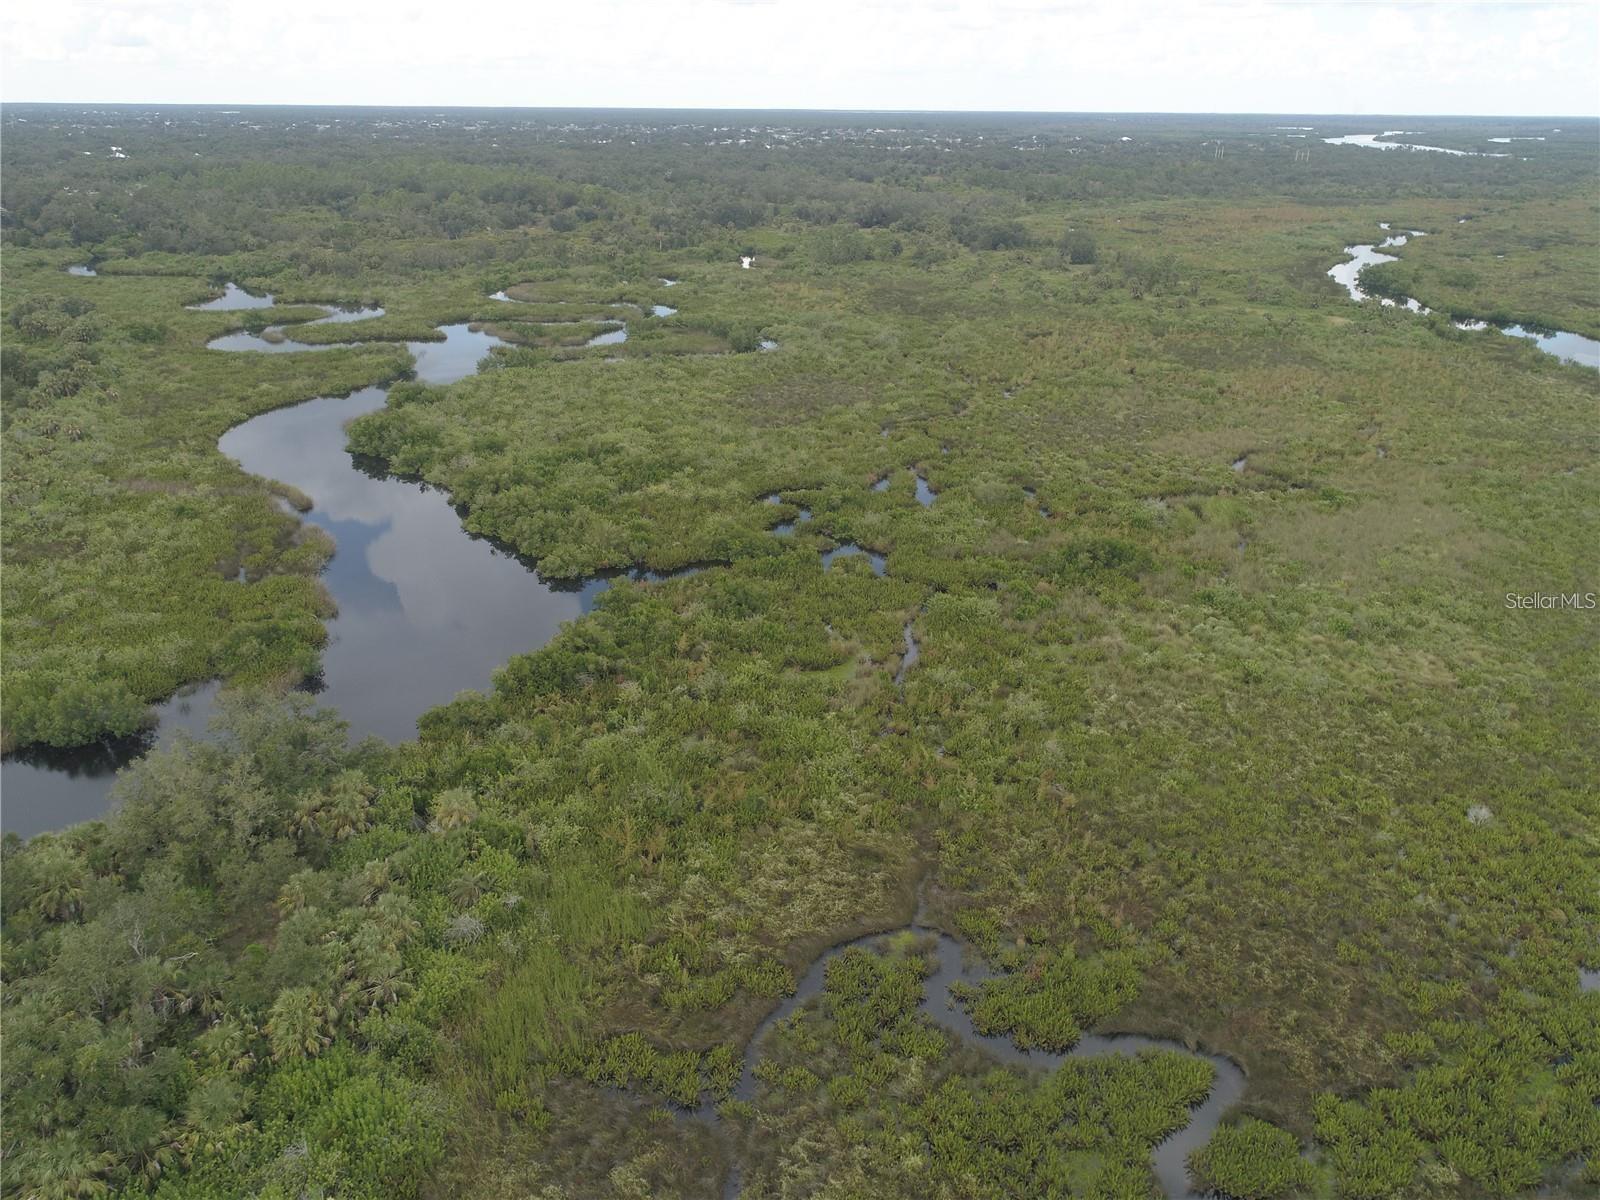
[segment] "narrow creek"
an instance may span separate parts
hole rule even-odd
[[[920,645],[914,634],[913,623],[909,621],[903,626],[904,653],[893,677],[893,681],[896,686],[902,686],[909,671],[920,660]]]
[[[1190,1181],[1186,1159],[1209,1140],[1226,1113],[1244,1097],[1247,1076],[1235,1062],[1221,1055],[1203,1052],[1177,1041],[1134,1034],[1085,1035],[1069,1050],[1062,1052],[1020,1048],[1008,1035],[982,1035],[952,993],[956,984],[976,985],[999,974],[948,934],[921,923],[920,918],[901,930],[862,936],[829,948],[810,964],[795,988],[757,1027],[745,1049],[740,1077],[732,1092],[735,1099],[753,1103],[759,1092],[757,1073],[766,1040],[776,1026],[788,1020],[824,992],[827,965],[852,948],[878,949],[891,939],[906,934],[932,942],[936,967],[925,979],[918,1012],[958,1040],[983,1051],[1001,1063],[1025,1069],[1052,1070],[1069,1060],[1115,1055],[1135,1055],[1147,1051],[1170,1051],[1206,1061],[1214,1070],[1213,1086],[1203,1101],[1191,1109],[1189,1122],[1153,1147],[1150,1165],[1163,1193],[1170,1200],[1203,1200]],[[723,1120],[708,1099],[684,1116],[719,1128]],[[742,1177],[736,1165],[724,1184],[723,1200],[735,1200],[742,1190]]]
[[[793,517],[771,526],[769,531],[776,536],[788,536],[794,533],[799,525],[809,522],[812,518],[811,509],[802,506],[790,505],[797,510]],[[774,492],[761,497],[763,503],[773,506],[781,506],[787,503],[779,492]]]
[[[828,570],[836,559],[863,556],[867,558],[872,572],[875,576],[884,576],[886,569],[886,556],[880,552],[864,548],[852,542],[845,542],[821,553],[821,562],[824,570]]]
[[[1455,328],[1465,331],[1476,332],[1492,330],[1504,335],[1531,340],[1539,350],[1564,362],[1600,369],[1600,341],[1567,331],[1531,329],[1517,324],[1495,325],[1487,321],[1465,318],[1451,321]],[[1389,235],[1379,242],[1346,246],[1343,251],[1350,258],[1331,267],[1327,274],[1345,288],[1353,301],[1360,302],[1375,298],[1360,286],[1360,273],[1369,266],[1398,261],[1398,256],[1382,253],[1384,249],[1404,246],[1413,238],[1426,236],[1425,231],[1411,230],[1404,233],[1391,233],[1389,222],[1380,222],[1379,227]],[[1384,307],[1402,307],[1419,315],[1431,315],[1432,310],[1414,298],[1377,297]]]

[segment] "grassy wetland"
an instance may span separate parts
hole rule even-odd
[[[4,155],[5,746],[76,748],[147,727],[149,708],[186,683],[223,681],[216,727],[128,765],[103,818],[4,845],[4,1189],[19,1196],[290,1197],[1158,1197],[1152,1154],[1217,1084],[1203,1050],[1238,1064],[1245,1089],[1187,1164],[1192,1187],[1246,1200],[1581,1196],[1600,1186],[1599,616],[1588,607],[1512,607],[1506,595],[1593,593],[1600,532],[1600,372],[1452,322],[1454,316],[1595,335],[1600,251],[1595,123],[1407,123],[1447,147],[1537,133],[1516,158],[1471,158],[1289,141],[1273,118],[454,113],[7,108]],[[576,618],[419,722],[413,741],[358,741],[302,687],[323,666],[340,537],[298,517],[320,498],[242,470],[217,440],[260,413],[387,384],[386,402],[339,430],[359,469],[447,495],[462,526],[556,583],[612,580]],[[955,1035],[922,1002],[937,961],[929,929],[954,937],[987,972],[950,992],[978,1034],[1056,1055],[1091,1035],[1142,1033],[1180,1047],[1032,1064]],[[1425,232],[1362,281],[1435,312],[1353,302],[1327,272],[1384,223]],[[412,351],[465,324],[504,342],[456,383],[409,379]],[[219,353],[213,338],[275,328],[316,352]],[[197,312],[230,281],[273,300],[271,307]],[[828,948],[881,932],[827,959],[817,991],[765,1029]],[[310,325],[322,304],[382,306],[381,317]],[[1304,117],[1330,138],[1368,127]]]

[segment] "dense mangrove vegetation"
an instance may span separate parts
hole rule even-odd
[[[1455,323],[1470,318],[1597,334],[1596,123],[1406,119],[1437,146],[1539,134],[1506,158],[1390,153],[1290,138],[1325,118],[73,109],[8,104],[4,120],[4,737],[7,750],[65,750],[149,731],[151,707],[187,683],[223,682],[214,727],[131,762],[103,818],[4,843],[3,1190],[20,1197],[1059,1197],[1147,1200],[1169,1189],[1151,1159],[1219,1085],[1208,1053],[1243,1069],[1243,1095],[1187,1159],[1188,1187],[1245,1200],[1577,1196],[1600,1187],[1600,620],[1589,606],[1600,534],[1600,372]],[[315,694],[334,605],[323,570],[368,548],[300,518],[319,498],[244,471],[217,442],[257,414],[382,384],[388,400],[345,430],[353,468],[448,494],[463,527],[554,583],[611,582],[571,623],[419,721],[415,740],[356,739]],[[1423,232],[1362,280],[1433,311],[1354,301],[1326,272],[1382,223]],[[477,372],[432,384],[413,353],[463,325],[495,335]],[[926,999],[949,937],[986,969],[950,987],[969,1039]],[[1126,1032],[1183,1046],[1064,1058],[1086,1036]],[[272,354],[207,348],[236,331],[294,343]],[[262,299],[258,307],[200,308],[232,281]],[[774,1025],[762,1024],[821,962],[821,984]],[[383,311],[315,325],[333,305]]]

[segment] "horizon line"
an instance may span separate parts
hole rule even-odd
[[[365,103],[282,101],[22,100],[0,99],[0,109],[18,106],[79,108],[98,107],[130,108],[257,109],[456,110],[542,112],[657,113],[703,112],[708,113],[784,113],[830,115],[974,116],[1238,117],[1275,116],[1370,119],[1385,117],[1418,117],[1430,119],[1551,120],[1600,121],[1600,113],[1473,113],[1376,110],[1365,112],[1318,112],[1290,109],[1228,110],[1195,109],[1187,110],[908,108],[750,106],[664,106],[483,104],[477,103]]]

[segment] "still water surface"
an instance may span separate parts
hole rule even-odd
[[[1423,144],[1396,142],[1384,140],[1398,136],[1415,136],[1419,131],[1392,130],[1373,134],[1351,134],[1335,137],[1326,137],[1321,140],[1329,145],[1348,145],[1383,150],[1403,150],[1439,153],[1452,156],[1471,157],[1509,157],[1504,153],[1461,150]]]
[[[219,448],[251,473],[293,484],[313,497],[314,507],[302,519],[329,532],[338,547],[322,578],[338,605],[339,615],[329,623],[319,700],[338,709],[357,737],[371,733],[394,742],[414,736],[416,717],[465,689],[486,687],[494,669],[517,654],[550,641],[564,621],[583,614],[603,583],[586,590],[547,584],[522,561],[463,531],[460,516],[442,492],[389,476],[376,465],[355,459],[345,450],[344,425],[385,405],[386,388],[366,388],[347,397],[322,399],[265,414],[225,434]],[[445,344],[413,343],[419,379],[446,384],[469,373],[494,339],[461,326],[447,326]]]
[[[549,584],[523,561],[462,529],[460,516],[441,492],[384,474],[375,464],[357,461],[345,449],[345,424],[385,405],[388,389],[372,386],[345,397],[321,398],[263,414],[226,432],[218,447],[249,472],[294,485],[313,497],[314,507],[301,518],[331,534],[338,548],[322,577],[340,610],[329,626],[317,698],[338,709],[356,737],[372,734],[394,742],[414,736],[416,717],[466,689],[485,689],[497,665],[550,641],[562,623],[586,612],[610,581],[596,578],[580,584]],[[219,686],[211,682],[155,707],[160,722],[154,733],[66,751],[44,751],[9,757],[0,765],[4,829],[26,836],[104,815],[115,771],[155,746],[170,743],[179,732],[203,733]],[[407,343],[422,382],[445,385],[470,375],[499,339],[463,324],[441,327],[443,341]],[[267,342],[252,334],[230,334],[209,343],[215,349],[279,352],[311,348],[295,341]],[[205,309],[264,307],[272,301],[231,287]],[[382,310],[331,309],[323,321],[360,319]]]

